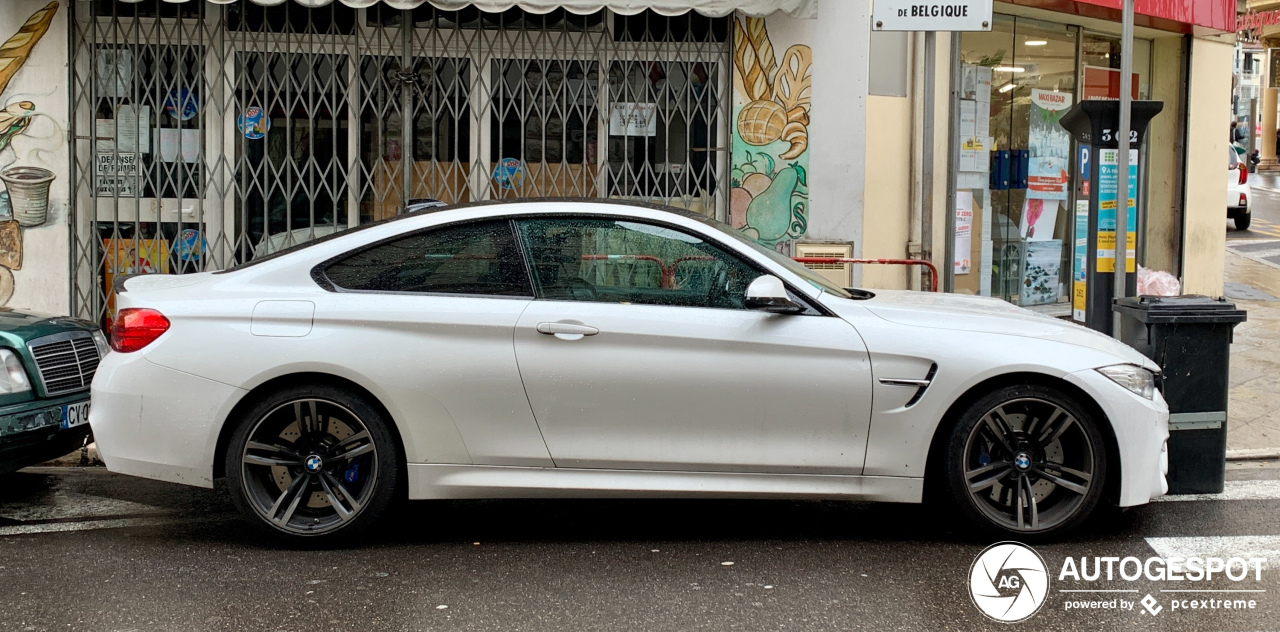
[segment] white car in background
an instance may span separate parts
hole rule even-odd
[[[1251,223],[1251,191],[1248,182],[1248,169],[1247,162],[1241,158],[1235,148],[1231,147],[1229,151],[1229,156],[1227,200],[1227,217],[1232,219],[1236,230],[1247,230]]]
[[[1165,492],[1167,415],[1153,362],[1112,338],[993,299],[928,293],[846,290],[716,221],[661,207],[622,202],[550,201],[465,204],[412,213],[344,232],[219,273],[129,277],[117,294],[112,346],[94,378],[91,425],[105,463],[116,472],[210,488],[222,476],[243,513],[268,532],[303,541],[345,541],[377,520],[398,493],[413,499],[528,497],[705,497],[830,498],[917,503],[932,488],[970,522],[996,535],[1032,539],[1056,538],[1083,522],[1101,503],[1138,506]]]

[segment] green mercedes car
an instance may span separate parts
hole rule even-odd
[[[66,454],[82,447],[89,432],[90,385],[100,360],[110,350],[105,337],[95,324],[83,320],[0,308],[0,475]]]

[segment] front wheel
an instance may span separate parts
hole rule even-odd
[[[227,448],[225,467],[233,500],[242,513],[265,531],[300,544],[328,545],[349,541],[349,537],[373,524],[393,501],[401,468],[393,434],[383,414],[360,396],[345,389],[328,386],[300,386],[283,389],[259,402],[243,417]]]
[[[995,536],[1025,540],[1042,540],[1060,537],[1080,525],[1093,512],[1101,499],[1107,470],[1107,453],[1095,416],[1072,397],[1055,388],[1038,385],[1021,385],[999,388],[975,402],[962,413],[950,435],[944,464],[945,486],[952,501],[974,526]]]

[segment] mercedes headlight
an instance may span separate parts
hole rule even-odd
[[[101,330],[93,330],[92,335],[100,358],[104,357],[112,350],[107,339]]]
[[[1123,364],[1098,368],[1097,371],[1133,393],[1147,399],[1153,399],[1156,388],[1155,375],[1149,370],[1135,365]]]
[[[31,384],[24,368],[17,354],[9,349],[0,349],[0,360],[3,364],[3,371],[0,371],[0,394],[12,394],[26,392],[31,390]]]

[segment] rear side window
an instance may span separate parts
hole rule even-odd
[[[415,234],[358,252],[328,266],[323,272],[334,286],[348,290],[394,292],[466,294],[508,296],[533,296],[528,277],[514,239],[508,220],[457,225]]]

